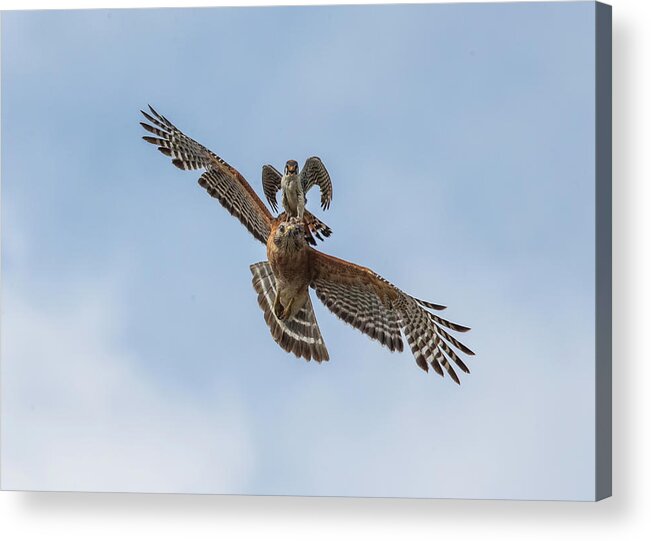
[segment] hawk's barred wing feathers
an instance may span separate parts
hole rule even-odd
[[[168,120],[149,106],[151,114],[141,111],[144,116],[151,124],[141,122],[142,127],[155,136],[143,136],[144,140],[157,146],[160,152],[172,159],[172,163],[177,167],[184,170],[204,169],[207,171],[199,178],[199,184],[213,197],[219,200],[225,208],[243,224],[255,238],[266,244],[271,228],[273,216],[243,176],[234,168],[207,148],[185,135]]]
[[[468,355],[475,355],[470,349],[448,333],[445,328],[464,333],[470,328],[445,320],[426,309],[442,309],[440,305],[425,302],[410,296],[371,270],[312,249],[312,285],[318,298],[338,317],[393,351],[403,351],[402,333],[404,334],[418,365],[426,372],[430,366],[441,375],[446,371],[455,382],[460,382],[451,362],[466,373],[470,371],[459,355],[451,346]]]

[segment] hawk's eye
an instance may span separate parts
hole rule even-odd
[[[279,228],[279,230],[281,234],[285,232],[285,226],[283,225],[282,224]]]

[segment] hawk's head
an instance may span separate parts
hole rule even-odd
[[[307,244],[305,237],[305,229],[302,221],[296,218],[292,218],[287,221],[284,221],[279,224],[274,233],[274,242],[278,248],[288,250],[299,250],[305,248]]]
[[[294,175],[298,174],[299,169],[298,168],[298,163],[294,160],[289,160],[286,162],[285,169],[285,175]]]

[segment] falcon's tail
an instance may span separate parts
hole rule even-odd
[[[315,237],[321,241],[324,241],[323,237],[329,237],[332,233],[332,229],[310,212],[304,209],[303,219],[305,228],[305,238],[308,243],[313,246],[316,246],[316,242]],[[278,216],[279,221],[285,221],[290,219],[285,211]]]
[[[309,233],[308,237],[312,235],[316,236],[319,240],[324,241],[323,237],[329,237],[332,233],[332,229],[311,213],[305,209],[304,214],[304,219]],[[317,245],[313,238],[308,238],[308,242],[313,245]]]
[[[282,321],[277,318],[274,312],[273,307],[276,294],[276,282],[268,260],[251,265],[250,269],[253,275],[253,285],[258,295],[258,302],[264,313],[264,317],[273,338],[283,349],[307,360],[313,359],[319,362],[329,360],[329,355],[320,332],[309,296],[305,305],[291,320]]]

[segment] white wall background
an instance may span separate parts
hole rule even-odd
[[[647,159],[651,121],[647,96],[651,95],[649,68],[651,61],[651,4],[646,0],[612,0],[614,19],[614,264],[614,497],[598,504],[568,503],[343,499],[97,494],[29,493],[0,493],[0,539],[192,539],[211,538],[234,539],[330,539],[334,538],[415,539],[420,538],[495,539],[639,539],[651,536],[650,499],[648,486],[651,482],[651,434],[651,399],[647,388],[651,373],[645,340],[651,318],[648,314],[650,263],[648,235],[651,173]],[[272,5],[274,1],[202,1],[180,2],[158,1],[85,1],[49,2],[0,0],[0,9],[209,5]],[[320,2],[282,0],[283,4]]]

